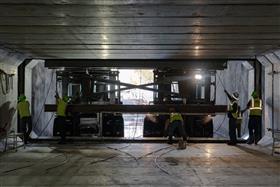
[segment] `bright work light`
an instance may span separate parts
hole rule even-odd
[[[195,79],[197,80],[201,80],[202,79],[202,75],[200,74],[195,74]]]

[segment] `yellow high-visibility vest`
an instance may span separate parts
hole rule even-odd
[[[17,107],[20,117],[20,118],[27,117],[31,116],[29,108],[30,105],[28,101],[22,101],[18,103]]]
[[[65,117],[66,115],[66,111],[67,103],[63,100],[59,98],[57,104],[57,115],[60,116]]]
[[[261,116],[262,114],[262,103],[261,99],[252,99],[251,102],[250,112],[250,116]]]
[[[237,109],[236,112],[233,112],[233,106],[236,102],[236,105],[237,103],[237,101],[232,101],[234,102],[230,103],[229,108],[229,112],[232,114],[233,118],[237,119],[239,115],[238,106],[239,105],[237,105]]]
[[[170,123],[171,123],[178,120],[181,121],[183,121],[183,119],[181,115],[182,114],[176,113],[171,113],[170,116]]]

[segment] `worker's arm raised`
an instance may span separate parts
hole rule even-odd
[[[231,101],[235,99],[229,94],[227,90],[224,90],[224,91],[229,99]]]

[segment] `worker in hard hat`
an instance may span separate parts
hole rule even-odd
[[[26,96],[22,95],[18,98],[18,101],[17,108],[20,118],[20,130],[24,135],[24,142],[26,145],[29,139],[30,134],[32,130],[32,120],[30,110],[30,105],[28,101],[26,100]]]
[[[170,108],[169,110],[170,114],[170,118],[167,120],[166,124],[167,124],[165,128],[167,129],[168,127],[168,134],[169,138],[168,140],[168,144],[172,144],[173,143],[173,139],[172,139],[177,128],[179,133],[179,134],[183,139],[183,141],[186,141],[186,135],[184,127],[184,122],[181,114],[174,108]]]
[[[247,108],[242,111],[242,113],[248,109],[249,109],[249,121],[248,126],[249,134],[249,138],[247,143],[250,144],[254,143],[257,144],[257,142],[261,139],[261,135],[262,117],[262,101],[259,96],[258,92],[254,91],[251,93],[252,99],[248,102],[247,107]]]
[[[57,107],[56,114],[57,116],[55,122],[58,127],[61,139],[59,143],[62,144],[64,144],[66,140],[66,112],[69,99],[69,97],[67,96],[65,96],[61,99],[58,94],[57,92],[56,94],[56,101]]]
[[[238,108],[238,104],[239,96],[238,92],[234,92],[232,95],[230,94],[225,90],[224,90],[226,94],[230,101],[230,103],[228,109],[229,127],[229,132],[230,142],[229,140],[228,145],[236,145],[237,141],[236,134],[237,126],[238,112],[239,114]]]

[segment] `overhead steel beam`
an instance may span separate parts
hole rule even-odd
[[[178,0],[166,0],[162,1],[158,0],[124,0],[120,1],[112,0],[93,0],[95,1],[89,0],[66,0],[68,1],[62,0],[43,0],[37,1],[39,0],[24,0],[18,1],[20,0],[2,0],[0,3],[1,5],[20,4],[27,5],[25,4],[47,5],[54,5],[52,4],[59,5],[132,5],[136,4],[145,5],[163,5],[161,4],[168,5],[280,5],[279,0],[269,0],[271,1],[263,0],[190,0],[186,1]]]
[[[82,105],[68,105],[67,111],[72,112],[82,112],[86,113],[97,112],[111,112],[132,113],[169,113],[169,109],[172,108],[176,108],[179,112],[183,114],[196,115],[208,115],[220,113],[226,113],[227,111],[227,106],[225,105],[214,105],[216,106],[210,105],[173,105],[171,104],[167,105],[161,104],[163,105],[86,105],[80,104]],[[49,104],[45,105],[45,112],[55,112],[56,110],[56,105],[47,105]]]
[[[51,68],[70,67],[103,67],[126,68],[163,68],[170,67],[175,68],[204,69],[208,69],[221,70],[226,68],[226,64],[227,60],[223,59],[211,60],[200,60],[178,59],[120,59],[64,59],[50,59],[45,61],[45,67]]]

